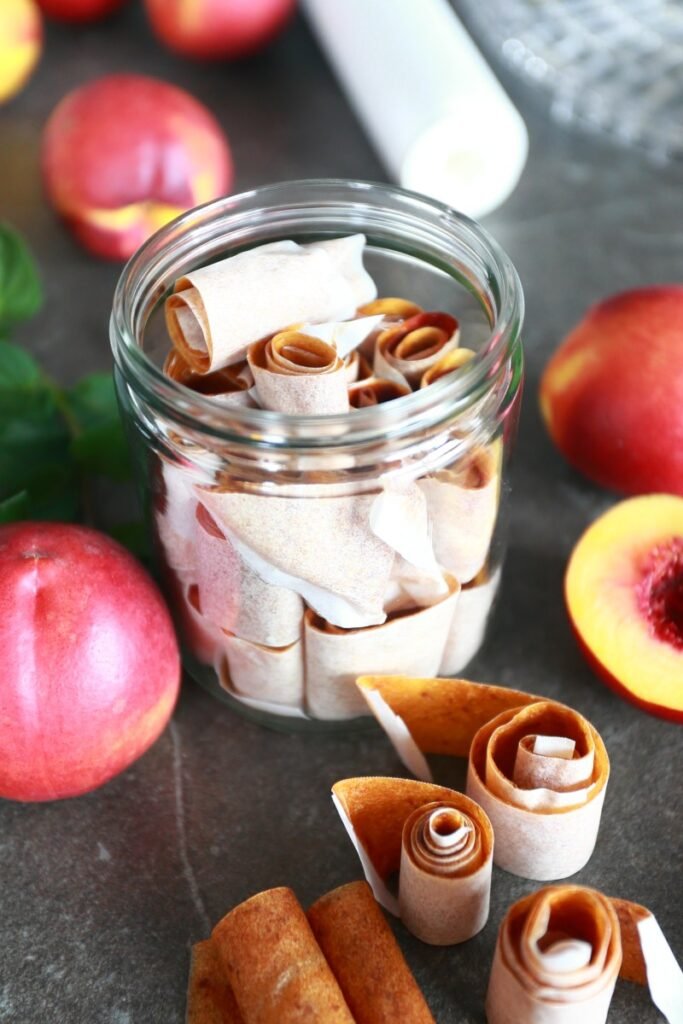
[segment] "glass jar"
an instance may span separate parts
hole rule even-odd
[[[115,294],[111,331],[117,388],[162,580],[179,629],[189,673],[206,689],[249,716],[274,726],[325,728],[369,713],[354,681],[361,674],[458,675],[480,646],[499,582],[503,550],[508,461],[517,423],[523,372],[521,341],[523,298],[515,268],[496,243],[475,223],[439,203],[393,187],[362,182],[321,180],[277,184],[221,200],[187,213],[154,235],[125,267]],[[366,235],[365,265],[378,285],[379,295],[405,297],[426,309],[450,312],[461,324],[461,344],[477,352],[462,368],[396,401],[331,416],[295,417],[260,409],[223,405],[168,378],[160,368],[169,349],[162,307],[176,280],[194,268],[260,244],[286,238],[302,243],[358,233]]]

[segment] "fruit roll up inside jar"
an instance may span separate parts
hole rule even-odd
[[[116,292],[111,327],[117,389],[157,562],[183,643],[186,668],[199,683],[234,709],[272,726],[322,729],[367,722],[368,711],[354,684],[357,674],[405,672],[428,676],[457,674],[482,644],[501,572],[509,491],[508,467],[518,416],[523,370],[521,339],[523,299],[518,278],[508,257],[481,227],[436,202],[392,187],[351,181],[320,180],[274,185],[206,205],[179,218],[143,246],[124,270]],[[360,403],[351,385],[354,374],[367,377],[378,364],[402,379]]]

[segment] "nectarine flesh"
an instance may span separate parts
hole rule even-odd
[[[638,289],[611,297],[594,307],[566,338],[547,365],[540,384],[541,410],[551,437],[567,460],[576,468],[601,485],[626,494],[665,492],[683,495],[683,285],[668,285]]]
[[[42,21],[39,9],[33,0],[1,0],[0,5],[0,103],[10,98],[22,88],[32,73],[40,55],[42,47]]]
[[[683,497],[662,494],[641,496],[620,502],[592,524],[578,542],[570,558],[565,579],[565,594],[568,612],[585,654],[598,673],[620,694],[645,709],[666,718],[683,721]]]

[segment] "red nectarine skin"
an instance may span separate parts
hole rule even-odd
[[[222,130],[209,111],[189,94],[169,84],[145,76],[124,74],[105,76],[74,90],[57,106],[50,117],[43,136],[42,163],[45,186],[53,206],[66,219],[81,242],[97,254],[109,258],[127,258],[155,229],[185,210],[229,192],[232,181],[231,153]]]
[[[70,22],[87,22],[101,19],[111,14],[123,6],[129,0],[38,0],[40,7],[47,16],[59,20]]]
[[[133,557],[110,539],[88,528],[57,524],[23,523],[0,527],[0,648],[2,655],[0,734],[0,796],[20,800],[47,800],[80,794],[95,788],[127,767],[155,741],[168,722],[177,697],[180,678],[179,652],[169,613],[156,586]]]
[[[598,483],[624,493],[668,492],[683,495],[683,285],[670,285],[636,290],[617,295],[594,307],[564,341],[546,366],[540,386],[541,409],[550,435],[570,463]]]
[[[145,0],[148,16],[155,32],[161,40],[173,50],[183,55],[201,59],[241,58],[254,54],[266,46],[282,29],[293,15],[296,5],[295,0]]]
[[[620,502],[592,524],[576,544],[568,565],[565,580],[565,597],[570,619],[584,652],[593,667],[613,689],[642,708],[666,718],[683,721],[683,499],[674,495],[647,495]]]

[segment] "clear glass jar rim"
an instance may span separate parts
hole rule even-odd
[[[270,184],[213,201],[182,214],[148,239],[125,265],[115,291],[110,330],[112,352],[128,386],[158,406],[175,422],[226,441],[243,440],[255,434],[276,444],[312,447],[365,443],[416,430],[442,419],[444,407],[452,411],[466,408],[492,388],[506,370],[520,334],[524,310],[523,293],[515,267],[502,248],[481,225],[440,202],[396,186],[365,181],[341,179],[301,179]],[[292,209],[363,207],[381,212],[383,199],[387,212],[397,210],[390,204],[400,202],[416,221],[436,217],[440,228],[449,231],[454,244],[463,243],[487,261],[488,278],[495,280],[498,300],[488,342],[453,378],[445,377],[394,402],[336,415],[303,417],[237,406],[221,406],[211,398],[194,392],[163,374],[138,344],[132,326],[138,305],[149,297],[139,286],[141,279],[158,269],[168,245],[179,237],[189,237],[202,226],[256,214],[255,202],[260,202],[263,215],[283,204]],[[306,201],[292,202],[286,196],[305,189]],[[448,265],[448,251],[443,252],[444,264]]]

